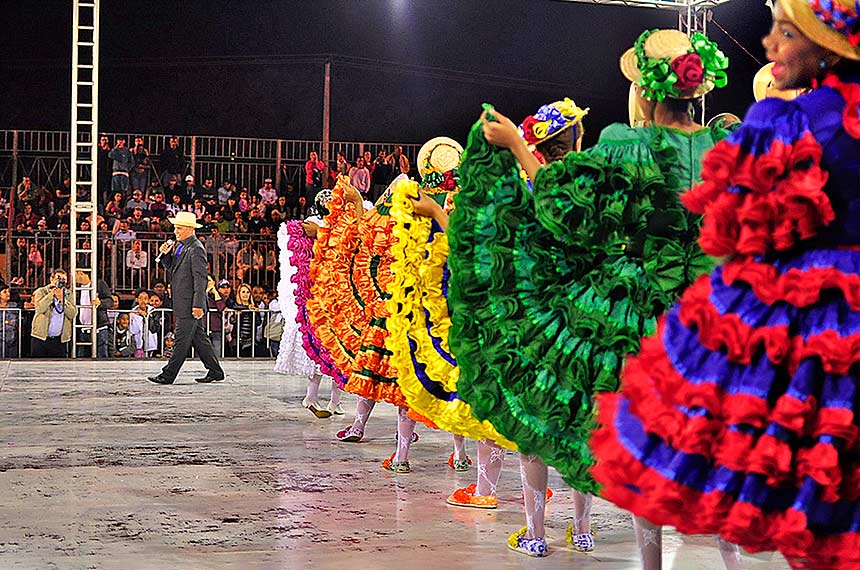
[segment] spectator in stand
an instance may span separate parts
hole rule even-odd
[[[219,206],[226,206],[230,197],[235,195],[235,187],[231,180],[225,180],[222,185],[218,190],[217,195],[218,202]]]
[[[256,234],[260,232],[262,228],[268,225],[268,223],[260,213],[260,211],[256,208],[250,209],[247,224],[247,232]]]
[[[176,214],[181,211],[187,211],[188,208],[186,204],[183,204],[181,194],[174,194],[172,198],[172,202],[166,206],[166,209],[169,217],[175,217]]]
[[[227,308],[235,308],[235,297],[233,296],[232,287],[230,283],[227,279],[223,279],[218,282],[217,286],[217,290],[222,299],[225,301]]]
[[[252,297],[255,307],[262,309],[266,309],[268,304],[266,297],[267,293],[265,289],[262,286],[256,285],[251,288]]]
[[[373,159],[372,154],[369,150],[363,151],[362,157],[364,160],[364,164],[368,171],[372,171],[372,167]]]
[[[195,179],[193,175],[190,174],[185,176],[185,185],[182,190],[183,199],[183,203],[188,204],[192,204],[194,199],[196,198],[199,192],[199,189],[195,183]]]
[[[21,211],[26,205],[34,206],[36,204],[37,196],[37,192],[35,188],[32,184],[30,176],[23,176],[22,182],[17,185],[16,196],[18,204],[17,210]]]
[[[222,235],[230,230],[230,222],[224,218],[223,210],[218,210],[220,211],[216,211],[213,217],[213,228],[217,228]]]
[[[239,193],[239,197],[238,206],[240,212],[246,212],[250,208],[251,204],[248,194],[247,189],[243,188]]]
[[[166,312],[162,310],[163,306],[163,301],[159,295],[153,291],[149,291],[149,303],[150,309],[151,307],[148,323],[150,333],[155,335],[156,339],[155,346],[156,346],[155,353],[156,355],[162,345],[161,342],[165,329],[162,325]]]
[[[36,198],[34,210],[40,217],[46,217],[52,214],[54,210],[53,194],[47,187],[43,185],[36,190]]]
[[[193,201],[193,206],[191,210],[195,215],[198,220],[202,220],[205,216],[207,212],[207,209],[203,202],[198,198]]]
[[[207,279],[208,317],[208,334],[216,353],[219,357],[223,355],[223,341],[222,337],[223,325],[222,315],[227,308],[227,302],[216,287],[213,277],[210,274]]]
[[[277,232],[284,218],[280,210],[276,209],[272,209],[268,216],[267,227],[273,232]]]
[[[67,345],[71,338],[74,322],[77,315],[77,310],[72,293],[68,288],[68,276],[64,270],[59,269],[52,272],[50,283],[35,290],[32,297],[35,311],[31,328],[31,356],[38,358],[64,358],[68,356]]]
[[[36,230],[33,237],[46,239],[52,236],[48,230],[48,224],[46,218],[41,218],[37,223]]]
[[[111,220],[118,220],[124,217],[125,207],[123,203],[123,195],[120,191],[113,194],[113,199],[105,205],[104,212],[106,217]]]
[[[139,189],[133,189],[131,196],[126,202],[123,212],[123,216],[127,217],[132,215],[135,209],[140,208],[144,213],[148,213],[149,205],[143,198],[143,191]]]
[[[232,267],[235,263],[236,258],[240,247],[240,243],[236,235],[228,233],[224,235],[225,267]]]
[[[149,205],[149,212],[151,219],[164,220],[168,217],[168,206],[164,201],[164,194],[159,190],[152,194],[152,201]]]
[[[251,242],[247,241],[237,253],[236,256],[237,279],[241,282],[249,281],[255,277],[251,274],[258,273],[263,267],[263,258],[261,254],[255,250]]]
[[[249,232],[245,218],[245,214],[242,212],[237,212],[232,223],[231,232],[239,234],[245,234],[249,233]]]
[[[110,336],[110,343],[109,352],[116,358],[133,357],[135,352],[135,344],[129,327],[130,323],[130,317],[129,313],[119,313],[116,318],[114,334]]]
[[[0,319],[2,319],[2,328],[0,328],[0,358],[17,358],[20,356],[19,343],[20,339],[19,334],[19,326],[21,322],[20,301],[12,301],[12,292],[10,286],[4,283],[0,285]]]
[[[234,346],[236,346],[236,356],[246,357],[253,356],[255,340],[255,330],[260,318],[259,311],[253,300],[251,286],[246,283],[242,283],[237,290],[235,307],[234,310],[238,313],[235,316],[234,339],[238,341]]]
[[[236,213],[240,212],[238,201],[238,196],[231,196],[228,200],[228,205],[226,206],[226,210],[222,209],[222,211],[229,215],[225,215],[225,219],[232,221]]]
[[[161,184],[163,188],[167,188],[171,179],[175,176],[175,180],[179,180],[185,171],[185,158],[179,146],[179,138],[174,136],[169,138],[168,144],[162,151],[159,158],[159,165],[161,169]],[[171,199],[173,195],[168,195]]]
[[[108,155],[112,162],[111,167],[112,176],[111,181],[111,188],[113,192],[122,192],[125,196],[129,189],[129,174],[134,166],[134,157],[130,151],[126,148],[126,138],[118,138],[114,147]]]
[[[115,307],[114,298],[106,281],[100,278],[97,282],[96,297],[91,300],[91,296],[93,292],[90,275],[86,271],[78,270],[74,276],[79,294],[79,320],[82,325],[93,325],[92,308],[96,308],[96,354],[98,358],[109,358],[110,321],[107,312]],[[77,356],[87,356],[91,354],[88,347],[82,347],[84,351]],[[86,336],[82,336],[80,340],[86,343],[90,342],[89,332],[85,332]]]
[[[149,357],[158,347],[158,342],[157,335],[152,333],[149,326],[150,316],[153,310],[149,303],[149,295],[147,290],[143,289],[138,289],[135,293],[136,303],[130,314],[130,320],[129,329],[134,340],[135,350],[134,356],[137,358]]]
[[[280,346],[280,341],[283,335],[285,323],[276,294],[273,294],[269,302],[268,309],[268,320],[264,329],[264,341],[268,344],[269,357],[275,357],[279,354]]]
[[[130,229],[136,233],[147,232],[149,228],[149,218],[144,216],[144,211],[139,207],[135,207],[131,217],[127,219]]]
[[[277,191],[273,187],[273,182],[271,178],[266,178],[262,187],[258,191],[258,195],[261,203],[267,207],[275,204],[277,197]]]
[[[15,222],[16,227],[23,227],[30,230],[35,229],[40,217],[36,214],[32,202],[24,204],[23,211],[16,215]]]
[[[71,191],[70,178],[68,177],[64,177],[60,186],[56,189],[53,201],[54,208],[52,214],[61,209],[70,202]]]
[[[121,220],[116,224],[114,225],[113,232],[113,239],[118,242],[129,242],[137,238],[134,231],[130,230],[128,220]]]
[[[164,283],[159,281],[154,284],[152,289],[154,294],[158,295],[161,300],[163,308],[172,308],[172,300],[170,296]]]
[[[344,153],[338,152],[336,156],[335,168],[333,170],[333,176],[335,177],[339,175],[344,176],[349,176],[350,164],[346,159]]]
[[[135,137],[135,145],[131,151],[134,159],[134,165],[130,173],[130,184],[132,189],[146,190],[149,185],[149,172],[150,168],[149,153],[148,149],[144,145],[143,137]]]
[[[391,165],[386,156],[384,150],[380,150],[377,157],[373,162],[371,174],[371,191],[370,200],[374,202],[382,195],[393,177],[391,175]]]
[[[163,186],[163,190],[165,197],[165,202],[170,203],[174,202],[174,196],[179,195],[181,198],[182,194],[182,187],[178,183],[178,179],[172,175],[168,180],[168,185]]]
[[[217,261],[223,253],[224,249],[224,241],[220,230],[217,226],[213,226],[210,235],[208,236],[204,245],[210,265],[215,266]]]
[[[288,219],[297,219],[300,195],[292,184],[287,184],[284,193],[280,198],[284,201],[283,206],[279,206],[279,207]]]
[[[410,170],[410,163],[408,158],[403,153],[403,149],[401,145],[397,145],[392,154],[387,157],[387,159],[392,170],[391,174],[391,178],[388,183],[389,183],[400,174],[408,174]]]
[[[356,161],[356,166],[351,168],[349,172],[349,177],[351,185],[358,190],[364,199],[368,198],[371,182],[370,173],[365,166],[364,159],[363,157],[358,157]]]
[[[139,236],[145,239],[152,239],[157,240],[163,237],[163,232],[162,228],[161,223],[158,219],[151,219],[147,230],[144,235]]]
[[[210,177],[204,179],[203,187],[200,187],[197,199],[199,199],[206,209],[206,212],[213,213],[218,209],[218,192],[214,185],[214,180]],[[199,219],[202,216],[198,216]]]
[[[41,251],[36,243],[32,243],[29,248],[28,256],[27,277],[30,282],[41,273],[44,263]]]
[[[14,249],[12,251],[12,272],[13,278],[23,277],[27,275],[28,271],[28,265],[29,247],[26,238],[22,237],[17,237]]]
[[[136,239],[132,241],[132,249],[126,253],[126,262],[127,274],[130,286],[139,288],[147,286],[148,253],[142,249],[142,244],[141,240]]]
[[[316,151],[311,151],[309,157],[305,164],[305,183],[306,187],[305,198],[310,200],[312,204],[318,192],[322,189],[323,185],[325,169],[325,164],[320,160]]]
[[[111,149],[109,136],[101,135],[99,141],[97,153],[97,164],[98,172],[97,189],[101,204],[105,204],[109,201],[109,197],[113,194],[111,190],[111,161],[109,157]]]

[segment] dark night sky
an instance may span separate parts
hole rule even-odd
[[[627,84],[618,70],[617,59],[646,27],[677,27],[677,14],[672,11],[590,5],[549,0],[408,0],[224,1],[102,0],[100,122],[102,130],[319,139],[322,124],[323,54],[332,54],[332,139],[419,142],[443,133],[463,141],[484,100],[517,119],[535,110],[541,104],[567,95],[593,110],[586,124],[591,138],[610,121],[626,121]],[[0,0],[0,78],[0,128],[68,129],[71,1]],[[751,102],[751,82],[758,65],[712,25],[711,34],[731,59],[730,87],[710,97],[710,115],[724,110],[742,114]],[[761,1],[738,0],[714,9],[714,18],[759,59],[763,59],[760,39],[769,26],[769,11]]]

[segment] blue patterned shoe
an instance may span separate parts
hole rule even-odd
[[[508,542],[509,549],[533,557],[544,557],[548,555],[548,547],[545,538],[526,538],[527,527],[523,527],[520,531],[510,535]]]
[[[590,552],[594,550],[594,540],[593,533],[575,534],[573,532],[573,526],[571,523],[568,527],[566,534],[566,540],[577,552]]]

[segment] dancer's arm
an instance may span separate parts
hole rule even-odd
[[[438,203],[429,197],[422,191],[419,190],[419,196],[417,199],[413,198],[414,212],[418,215],[434,219],[441,227],[443,231],[447,232],[448,222],[449,216]]]
[[[517,128],[510,119],[496,111],[484,111],[481,117],[485,139],[491,144],[509,149],[515,156],[530,180],[535,180],[536,175],[541,166],[540,162],[528,148],[524,140],[519,134]],[[489,119],[488,113],[494,120]]]

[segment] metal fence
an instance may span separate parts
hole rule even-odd
[[[190,135],[179,137],[179,148],[186,159],[186,173],[194,174],[198,181],[211,177],[217,183],[231,178],[239,188],[255,189],[261,187],[265,178],[271,177],[279,184],[283,176],[298,189],[304,186],[303,166],[311,151],[317,151],[323,156],[322,141],[275,139],[260,139]],[[69,131],[0,130],[0,188],[18,184],[23,176],[30,176],[35,185],[55,189],[69,173]],[[390,152],[399,144],[413,165],[420,145],[416,144],[332,141],[327,148],[332,161],[338,152],[343,152],[349,161],[369,150],[374,158],[381,149]],[[150,155],[150,177],[160,177],[159,155],[169,143],[170,134],[106,133],[112,142],[118,137],[125,137],[131,148],[135,137],[141,137]]]
[[[206,330],[220,358],[276,358],[279,347],[282,318],[281,312],[264,309],[226,309],[222,311],[210,310],[205,320]],[[137,309],[108,311],[110,322],[107,338],[109,358],[130,358],[168,359],[173,348],[174,320],[172,310],[151,308],[145,315]],[[0,333],[0,359],[30,357],[30,329],[35,311],[31,309],[13,308],[0,308],[0,318],[4,319]],[[79,356],[90,357],[90,346],[78,346]],[[86,342],[90,341],[90,330],[78,331]]]
[[[204,245],[209,263],[210,273],[216,281],[227,279],[236,286],[240,283],[262,286],[268,290],[276,289],[279,277],[277,265],[278,250],[276,236],[257,234],[230,234],[221,236],[205,235],[198,236]],[[152,289],[157,282],[167,283],[165,270],[155,262],[159,247],[167,238],[166,234],[139,234],[135,237],[102,233],[98,241],[98,276],[106,281],[114,293],[121,295],[131,294],[140,289]],[[70,237],[66,231],[44,231],[31,235],[12,237],[12,247],[8,250],[6,272],[7,282],[16,283],[15,289],[26,294],[46,284],[53,269],[67,267],[70,253]],[[87,249],[89,244],[82,240],[81,248]]]

